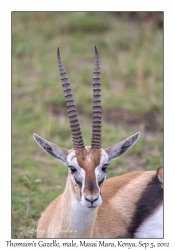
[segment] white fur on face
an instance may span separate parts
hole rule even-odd
[[[71,181],[72,179],[73,183],[76,183],[76,179],[80,184],[81,182],[81,189],[80,194],[81,192],[80,202],[82,206],[87,207],[92,207],[91,202],[87,200],[83,192],[85,184],[85,181],[86,171],[78,165],[77,158],[77,157],[74,150],[72,150],[72,152],[68,155],[67,160],[67,165],[68,167],[73,166],[78,171],[74,174],[71,174],[70,172]],[[105,180],[106,176],[106,175],[104,171],[102,171],[102,168],[103,166],[108,164],[108,156],[105,150],[101,149],[101,155],[100,164],[95,168],[96,184],[99,190],[99,193],[96,200],[93,202],[93,206],[94,208],[100,206],[102,202],[100,184]],[[86,147],[86,150],[89,151],[90,149],[90,147]]]
[[[67,166],[69,167],[73,166],[72,167],[76,168],[77,172],[75,174],[71,174],[70,172],[71,181],[72,180],[75,185],[76,183],[76,180],[84,185],[83,184],[85,181],[85,170],[79,166],[77,161],[77,157],[74,150],[72,150],[72,152],[68,155],[67,160]],[[75,181],[75,177],[76,179]]]
[[[106,150],[101,149],[101,155],[100,164],[96,167],[95,172],[97,185],[99,188],[100,190],[100,188],[98,184],[98,183],[103,181],[104,179],[105,181],[106,175],[102,170],[102,167],[106,165],[108,165],[108,156],[106,152],[104,151]]]

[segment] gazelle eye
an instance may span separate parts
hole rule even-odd
[[[108,165],[104,165],[102,168],[102,171],[105,172],[106,172],[107,166]]]
[[[75,167],[71,166],[69,166],[70,170],[71,170],[71,174],[73,174],[77,172],[77,169]]]

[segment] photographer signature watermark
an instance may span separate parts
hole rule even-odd
[[[19,230],[22,233],[29,234],[29,235],[33,234],[40,233],[40,235],[44,235],[45,231],[46,230],[40,230],[30,226],[26,227],[22,226],[24,227],[20,227]],[[49,227],[47,231],[47,233],[52,233],[56,235],[62,233],[77,233],[77,230],[73,229],[75,230],[69,228],[63,229],[59,228],[55,229],[54,227]]]

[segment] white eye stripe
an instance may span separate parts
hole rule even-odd
[[[102,149],[100,162],[99,166],[97,166],[95,170],[96,180],[97,185],[99,189],[100,192],[100,186],[99,186],[106,178],[105,170],[104,172],[102,169],[104,166],[108,166],[108,156],[104,150]]]
[[[99,169],[96,169],[96,180],[99,187],[99,183],[100,185],[102,181],[103,182],[105,178],[106,177],[105,172],[102,171],[100,166]]]
[[[77,156],[76,156],[74,151],[73,151],[72,151],[69,156],[68,154],[67,162],[67,166],[70,167],[75,168],[76,170],[76,172],[72,174],[71,173],[71,178],[73,182],[81,186],[85,185],[83,184],[85,179],[85,173],[84,169],[81,168],[78,164],[77,160]]]
[[[77,172],[75,175],[75,180],[79,183],[77,184],[82,184],[83,180],[83,176],[79,173],[81,172]]]

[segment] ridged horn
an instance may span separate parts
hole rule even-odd
[[[96,46],[95,47],[95,61],[94,68],[93,87],[93,119],[92,130],[92,134],[91,147],[95,149],[100,149],[101,147],[101,98],[100,79],[100,67],[99,63],[98,52]]]
[[[63,88],[66,101],[66,104],[69,118],[70,126],[72,134],[72,137],[74,150],[79,150],[84,148],[84,144],[80,129],[80,127],[78,121],[77,113],[75,107],[73,98],[70,86],[70,84],[61,59],[59,48],[57,50],[57,54],[58,62],[61,78]]]

